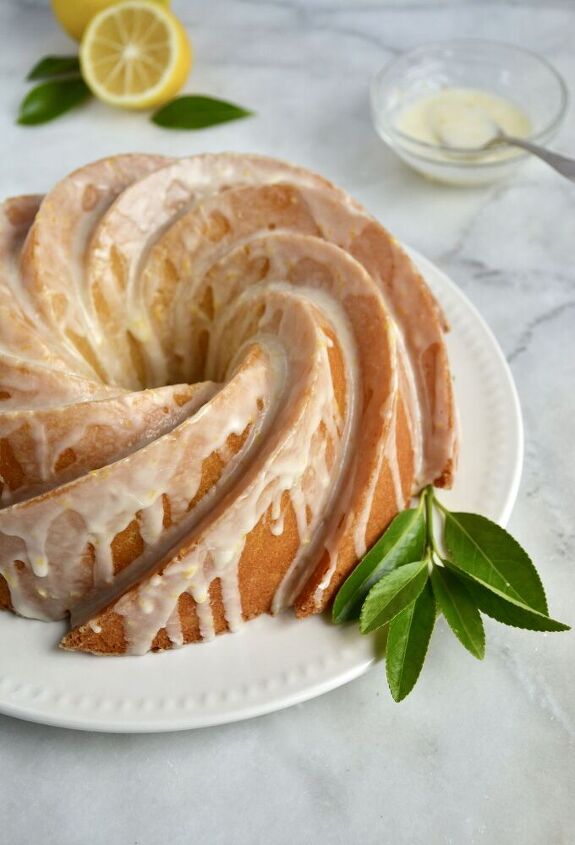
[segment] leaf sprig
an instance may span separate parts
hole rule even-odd
[[[166,128],[173,129],[196,130],[251,116],[253,113],[232,103],[210,97],[198,95],[185,95],[172,100],[153,114],[151,119],[156,125]]]
[[[92,94],[82,78],[78,58],[74,56],[45,56],[34,66],[26,77],[27,81],[45,80],[29,91],[20,104],[17,122],[22,125],[35,125],[44,123],[54,119],[91,98]]]
[[[387,626],[386,674],[392,696],[397,702],[406,697],[413,688],[420,674],[437,617],[442,614],[458,640],[475,658],[482,659],[485,653],[485,636],[481,613],[509,625],[539,631],[569,631],[569,626],[550,618],[542,583],[529,556],[511,535],[500,526],[477,514],[450,512],[436,497],[432,486],[422,492],[418,506],[398,514],[380,539],[368,552],[337,593],[331,616],[336,624],[357,620],[363,635]],[[434,517],[437,513],[443,520],[443,552],[434,532]]]
[[[45,80],[30,90],[20,104],[17,122],[22,125],[35,125],[49,122],[93,97],[92,93],[82,78],[80,64],[77,56],[45,56],[33,67],[26,77],[27,81]],[[150,116],[153,123],[164,128],[175,129],[197,130],[250,116],[254,113],[227,101],[200,95],[186,95],[174,99],[163,106]]]

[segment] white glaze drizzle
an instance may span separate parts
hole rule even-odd
[[[91,584],[90,570],[84,572],[81,585],[76,584],[78,564],[90,542],[95,552],[94,577],[97,585],[111,583],[114,577],[111,541],[139,515],[141,538],[155,556],[160,556],[173,540],[174,531],[165,531],[165,539],[160,543],[163,516],[162,497],[165,490],[169,491],[171,518],[176,525],[194,517],[187,509],[199,489],[203,461],[225,444],[231,434],[240,435],[261,416],[256,405],[269,379],[265,366],[256,363],[247,373],[238,372],[228,386],[188,419],[144,448],[115,463],[61,486],[56,491],[0,511],[0,572],[10,584],[13,606],[22,615],[44,618],[59,618],[85,595]],[[58,520],[65,513],[73,514],[72,524],[67,520],[59,530]],[[20,574],[13,560],[21,560],[30,569]],[[229,394],[233,400],[233,413],[225,414]]]
[[[26,321],[33,312],[41,329],[35,348],[15,333],[0,352],[0,435],[9,445],[26,479],[21,494],[2,485],[0,518],[0,566],[16,612],[39,618],[58,618],[71,609],[99,634],[98,611],[109,602],[123,619],[127,651],[137,654],[149,650],[161,628],[175,648],[186,640],[178,599],[187,592],[194,599],[200,635],[205,641],[216,635],[209,586],[218,579],[227,627],[236,631],[244,618],[238,572],[249,534],[266,518],[271,538],[285,533],[288,501],[300,543],[272,603],[274,611],[294,601],[326,549],[329,559],[313,598],[318,608],[337,568],[342,537],[351,535],[356,557],[363,555],[376,491],[387,469],[397,510],[403,507],[410,479],[401,478],[396,434],[400,396],[412,447],[416,486],[438,471],[446,453],[456,454],[448,381],[437,378],[432,398],[421,376],[426,348],[442,339],[434,307],[432,327],[409,310],[423,299],[408,260],[391,240],[394,267],[391,288],[374,273],[378,285],[347,252],[371,221],[353,201],[314,175],[268,159],[221,155],[179,161],[125,156],[81,170],[49,195],[24,249],[22,297],[15,264],[25,228],[0,243],[0,310],[12,295]],[[339,245],[327,244],[305,228],[268,233],[244,220],[217,217],[233,207],[236,185],[278,184],[288,177],[323,237]],[[360,320],[345,309],[359,307],[362,296],[381,318],[390,375],[388,393],[370,401]],[[169,304],[171,331],[161,336],[152,311],[162,275],[151,271],[177,233],[181,251],[177,294]],[[120,422],[114,453],[97,446],[92,464],[79,462],[75,477],[57,469],[58,458],[70,450],[87,453],[92,431],[110,431]],[[207,385],[201,401],[175,402],[178,388],[161,388],[176,365],[187,378],[202,375],[222,384],[219,392]],[[119,574],[114,572],[113,541],[136,519],[144,552]],[[224,463],[223,476],[191,512],[188,507],[200,488],[203,463],[214,454]],[[260,255],[271,271],[262,282],[233,270],[244,249]],[[368,476],[356,459],[361,436],[382,431],[369,454]],[[338,407],[330,354],[338,354],[343,368],[344,412]],[[218,284],[210,288],[212,312],[199,301],[218,261],[224,261]],[[291,275],[296,260],[310,261],[310,277]],[[400,323],[387,338],[386,302]],[[54,304],[69,284],[68,299],[61,313]],[[145,384],[158,385],[156,392],[126,393]],[[232,438],[251,434],[238,453]],[[205,363],[200,342],[203,332],[209,338]],[[330,269],[329,283],[313,267]],[[166,528],[166,495],[172,525]],[[94,564],[85,561],[92,546]]]
[[[338,340],[348,337],[353,368],[353,348],[344,313],[336,302],[313,289],[305,290],[305,296],[286,285],[268,283],[263,291],[255,287],[244,292],[221,316],[213,336],[214,359],[208,363],[208,372],[217,375],[222,349],[228,348],[223,340],[229,330],[243,334],[259,297],[265,296],[265,307],[258,323],[258,332],[253,339],[265,346],[274,339],[266,336],[266,328],[280,316],[274,343],[299,336],[303,349],[292,348],[290,370],[286,378],[287,393],[282,402],[286,413],[290,414],[303,382],[293,376],[310,368],[308,390],[314,401],[300,401],[298,415],[287,432],[280,428],[276,440],[269,436],[265,459],[243,483],[239,497],[226,502],[226,507],[189,553],[165,568],[162,578],[169,577],[173,587],[158,589],[149,580],[116,604],[115,610],[124,616],[129,648],[135,654],[149,650],[151,640],[158,629],[165,626],[179,595],[190,588],[194,597],[203,598],[206,565],[220,581],[226,620],[231,630],[236,630],[242,619],[241,599],[237,582],[237,569],[246,538],[267,511],[276,509],[284,494],[289,494],[301,540],[305,544],[324,511],[325,503],[337,472],[331,473],[325,463],[325,441],[334,437],[337,456],[347,440],[341,435],[346,426],[333,403],[333,390],[324,331],[314,326],[318,309],[330,315],[330,323],[338,326]],[[146,598],[155,609],[151,614],[140,614],[135,593]],[[347,395],[348,417],[353,418],[353,399]],[[311,361],[305,335],[309,333],[314,353]],[[202,606],[200,624],[205,625],[208,611]],[[304,313],[311,319],[311,326],[303,328]],[[351,389],[354,384],[353,377],[347,384]],[[326,434],[319,428],[324,422]]]

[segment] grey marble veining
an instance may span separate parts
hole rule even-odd
[[[225,0],[173,2],[192,34],[197,60],[187,88],[222,96],[255,109],[256,118],[196,134],[168,133],[135,116],[92,104],[51,125],[30,129],[14,126],[13,116],[26,87],[21,80],[39,55],[74,49],[56,27],[43,0],[1,0],[0,5],[0,181],[2,194],[43,191],[72,167],[113,152],[139,150],[179,154],[230,149],[276,154],[319,170],[347,188],[403,240],[423,252],[451,275],[479,308],[495,332],[511,364],[521,398],[526,426],[526,455],[522,485],[510,526],[538,562],[555,616],[575,624],[575,450],[571,442],[575,409],[575,189],[537,162],[530,162],[512,182],[474,190],[439,188],[411,173],[382,145],[371,128],[367,96],[368,78],[393,54],[427,40],[458,36],[488,37],[517,43],[547,54],[575,90],[575,7],[572,2],[487,2],[343,0]],[[389,700],[382,666],[356,682],[309,703],[247,723],[182,734],[126,737],[66,732],[0,717],[0,791],[3,808],[0,840],[7,845],[208,843],[214,845],[317,843],[485,843],[489,845],[566,845],[575,841],[575,635],[534,635],[487,622],[488,654],[483,665],[471,660],[440,623],[419,688],[399,707]],[[572,110],[556,144],[565,150],[575,150],[575,122]]]

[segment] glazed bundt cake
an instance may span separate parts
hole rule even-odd
[[[395,240],[350,197],[317,175],[269,158],[221,153],[177,160],[148,155],[123,155],[88,165],[64,179],[46,197],[24,196],[3,203],[0,226],[0,606],[26,617],[49,620],[71,617],[71,630],[60,643],[64,648],[102,654],[143,654],[209,638],[260,614],[293,607],[299,617],[323,610],[347,575],[413,493],[429,483],[450,486],[457,452],[455,417],[442,314],[425,283]]]

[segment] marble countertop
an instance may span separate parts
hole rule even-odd
[[[575,91],[575,8],[570,1],[518,2],[339,0],[173,0],[195,43],[196,63],[188,88],[228,98],[256,110],[256,118],[194,134],[163,132],[143,118],[93,104],[50,125],[29,129],[15,126],[13,116],[26,87],[20,81],[40,54],[70,52],[74,46],[59,32],[42,0],[1,0],[0,17],[3,47],[0,57],[0,179],[3,195],[44,190],[71,168],[109,153],[137,150],[179,154],[230,149],[276,154],[320,171],[349,190],[402,239],[430,257],[455,280],[480,309],[497,336],[514,372],[527,428],[523,480],[510,527],[537,560],[554,616],[574,624],[575,568],[575,452],[569,442],[575,412],[575,237],[575,188],[537,162],[528,163],[514,181],[480,189],[451,189],[429,184],[405,168],[379,141],[370,124],[366,84],[377,68],[397,52],[427,40],[458,36],[496,38],[538,50],[552,60]],[[382,667],[328,695],[279,713],[240,724],[173,735],[117,736],[70,732],[0,717],[0,788],[3,809],[0,839],[8,845],[98,843],[140,845],[191,843],[238,845],[257,843],[488,843],[492,845],[564,845],[575,840],[575,648],[573,635],[535,635],[487,622],[488,654],[483,666],[471,659],[440,624],[424,674],[414,695],[398,707],[389,699]],[[575,121],[572,110],[555,145],[567,151],[575,149]]]

